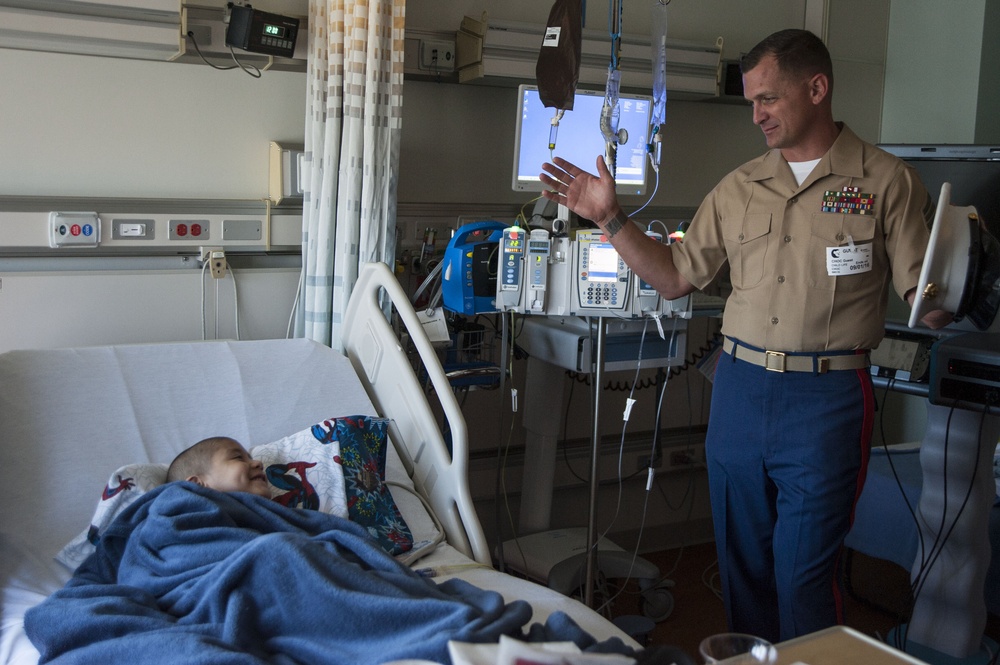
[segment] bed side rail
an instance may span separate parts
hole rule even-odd
[[[472,501],[468,485],[468,438],[466,422],[436,353],[404,291],[386,263],[372,262],[362,267],[346,311],[343,337],[344,351],[353,364],[373,403],[382,415],[391,419],[390,436],[417,489],[427,499],[444,528],[449,544],[481,563],[491,565],[488,546]],[[439,425],[403,348],[383,311],[382,292],[388,297],[416,348],[439,401],[450,431],[452,451],[450,455]]]

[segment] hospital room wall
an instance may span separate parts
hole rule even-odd
[[[0,142],[5,156],[0,162],[0,195],[152,198],[175,199],[262,199],[268,195],[268,141],[302,143],[305,95],[303,73],[269,71],[257,80],[237,70],[222,72],[206,66],[69,55],[0,49],[0,69],[5,91],[0,97]]]

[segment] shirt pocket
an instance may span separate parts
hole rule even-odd
[[[771,213],[748,213],[744,217],[739,228],[729,232],[725,237],[730,265],[730,280],[735,288],[748,288],[757,284],[762,280],[765,270],[768,243],[772,217]]]
[[[846,246],[850,238],[855,245],[873,245],[877,221],[874,216],[848,215],[832,215],[828,213],[817,213],[813,215],[808,265],[809,284],[811,288],[827,291],[848,292],[857,290],[873,279],[881,279],[881,275],[876,276],[872,274],[878,269],[873,265],[873,269],[863,273],[834,276],[829,275],[826,258],[829,248]]]

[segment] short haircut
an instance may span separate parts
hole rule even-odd
[[[229,437],[209,437],[194,444],[180,453],[169,465],[167,473],[167,482],[172,482],[180,480],[185,480],[191,477],[203,474],[210,467],[212,455],[219,446],[231,440]]]
[[[810,31],[801,29],[786,29],[772,34],[760,42],[740,59],[741,71],[745,73],[753,69],[766,57],[770,55],[774,56],[781,71],[786,74],[808,77],[821,73],[827,77],[831,91],[833,86],[833,70],[831,56],[823,41]]]

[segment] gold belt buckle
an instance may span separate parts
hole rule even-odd
[[[765,351],[765,368],[767,371],[784,372],[786,371],[786,354],[782,352],[770,351]],[[772,359],[776,359],[776,364],[772,367]]]

